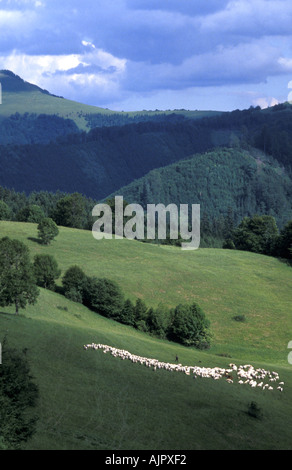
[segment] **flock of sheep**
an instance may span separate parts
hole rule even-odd
[[[91,343],[83,346],[85,350],[90,349],[98,350],[102,348],[104,353],[110,352],[114,357],[118,357],[124,360],[129,360],[133,363],[139,363],[151,368],[154,370],[163,369],[170,371],[184,372],[187,375],[193,375],[194,378],[200,377],[207,378],[212,378],[216,381],[224,377],[228,383],[233,383],[236,377],[239,384],[245,384],[250,386],[253,388],[257,387],[263,390],[268,390],[272,391],[275,388],[281,392],[283,391],[284,382],[279,382],[279,376],[277,372],[272,372],[261,369],[256,369],[251,365],[237,366],[234,364],[229,364],[229,368],[221,368],[217,367],[213,368],[209,368],[194,366],[184,366],[181,364],[160,362],[159,360],[135,355],[125,350],[118,349],[107,345]]]

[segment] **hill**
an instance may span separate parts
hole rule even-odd
[[[0,144],[16,144],[47,143],[54,140],[60,135],[65,135],[82,131],[88,131],[93,128],[107,126],[118,126],[133,123],[149,121],[159,121],[167,119],[173,120],[173,115],[177,121],[185,117],[195,119],[221,114],[220,112],[206,111],[189,111],[185,110],[167,111],[159,111],[115,112],[108,109],[83,104],[54,95],[43,89],[24,80],[9,70],[0,70],[0,83],[2,87],[2,102],[0,108]],[[46,122],[41,133],[39,118]]]
[[[209,148],[207,132],[202,132],[196,125],[194,120],[186,123],[156,122],[150,122],[121,126],[97,128],[92,130],[87,134],[74,134],[49,144],[19,145],[0,145],[0,164],[1,168],[0,185],[20,191],[28,192],[41,190],[72,192],[79,192],[96,199],[101,199],[123,186],[130,183],[133,179],[141,177],[154,168],[164,166],[186,157],[195,152],[204,151]]]
[[[240,359],[250,357],[255,354],[257,359],[265,361],[286,361],[282,354],[289,341],[289,328],[282,329],[283,324],[290,325],[290,311],[291,268],[273,258],[246,252],[212,249],[201,249],[197,251],[185,252],[176,247],[144,244],[140,242],[128,240],[95,240],[90,232],[86,231],[60,227],[60,234],[51,246],[42,246],[37,243],[37,225],[22,223],[0,221],[0,235],[19,239],[29,246],[32,256],[41,253],[51,254],[56,258],[63,274],[67,268],[76,263],[90,276],[111,278],[118,283],[127,297],[134,301],[139,296],[150,306],[156,307],[161,303],[169,307],[182,303],[196,301],[202,306],[211,322],[214,341],[212,352],[227,353]],[[245,324],[237,324],[231,319],[235,315],[244,315],[248,318]],[[273,322],[274,314],[278,320]]]
[[[105,449],[109,450],[160,449],[184,450],[191,449],[291,449],[291,403],[289,390],[292,384],[291,371],[287,361],[287,346],[291,329],[290,301],[291,283],[291,268],[271,258],[246,253],[217,250],[201,250],[187,254],[176,248],[152,246],[126,240],[96,242],[89,233],[77,230],[61,228],[60,235],[52,247],[42,247],[34,241],[36,225],[0,222],[1,236],[7,235],[25,241],[33,253],[49,253],[55,256],[63,272],[69,265],[80,264],[88,274],[111,277],[119,282],[127,296],[141,295],[149,305],[161,301],[173,305],[179,301],[198,300],[211,320],[215,343],[209,351],[202,352],[157,339],[99,316],[79,304],[70,302],[59,294],[43,290],[37,305],[29,307],[17,318],[10,308],[1,309],[0,319],[1,337],[6,333],[9,345],[26,350],[35,381],[40,387],[40,398],[37,410],[39,417],[37,432],[25,448],[30,449]],[[128,361],[122,361],[100,351],[85,351],[82,346],[92,342],[111,345],[142,356],[157,358],[162,361],[173,362],[177,353],[182,364],[212,367],[227,367],[229,363],[250,364],[278,372],[285,383],[284,393],[265,391],[237,384],[228,384],[225,380],[193,379],[185,374],[156,371]],[[263,420],[256,420],[247,415],[248,404],[254,400],[263,411]],[[244,323],[233,322],[232,316],[244,312],[248,320]]]
[[[7,70],[0,70],[0,82],[2,86],[2,103],[0,107],[0,114],[1,118],[8,118],[16,113],[20,115],[29,114],[34,114],[38,115],[42,114],[51,115],[56,115],[61,118],[73,120],[79,129],[86,129],[86,122],[82,114],[101,113],[107,114],[111,112],[104,109],[75,102],[53,95],[37,86],[24,81],[22,78]]]
[[[223,216],[227,217],[228,213],[232,213],[233,222],[237,224],[243,217],[258,214],[269,214],[274,216],[281,227],[292,217],[292,180],[279,164],[256,149],[245,150],[238,148],[218,148],[206,153],[198,154],[165,167],[155,169],[140,179],[134,181],[109,196],[122,195],[126,201],[141,204],[146,209],[147,204],[194,204],[200,204],[204,220],[209,219],[209,224]]]

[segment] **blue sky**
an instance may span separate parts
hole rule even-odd
[[[167,109],[199,109],[228,110],[248,108],[252,105],[269,106],[287,100],[292,77],[292,0],[82,0],[0,0],[0,69],[9,69],[23,78],[65,98],[116,110]]]

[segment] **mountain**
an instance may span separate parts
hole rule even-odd
[[[0,70],[0,81],[2,88],[2,103],[0,107],[0,144],[8,144],[44,143],[54,139],[58,136],[80,131],[88,131],[94,127],[113,126],[118,126],[131,123],[150,121],[160,121],[166,118],[173,119],[174,114],[177,120],[185,118],[199,119],[203,117],[220,115],[220,112],[206,111],[188,111],[184,110],[168,111],[117,112],[95,106],[86,105],[54,95],[43,89],[24,80],[9,70]],[[40,115],[44,119],[45,114],[46,125],[51,131],[51,140],[39,132],[39,124],[38,119]],[[53,131],[56,126],[60,131],[58,135]],[[60,120],[64,119],[65,123]],[[49,134],[48,130],[45,134]]]

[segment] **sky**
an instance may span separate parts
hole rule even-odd
[[[70,0],[0,0],[0,68],[9,70],[56,95],[80,102],[119,111],[183,109],[214,110],[228,111],[256,106],[267,107],[287,100],[292,87],[292,0]]]

